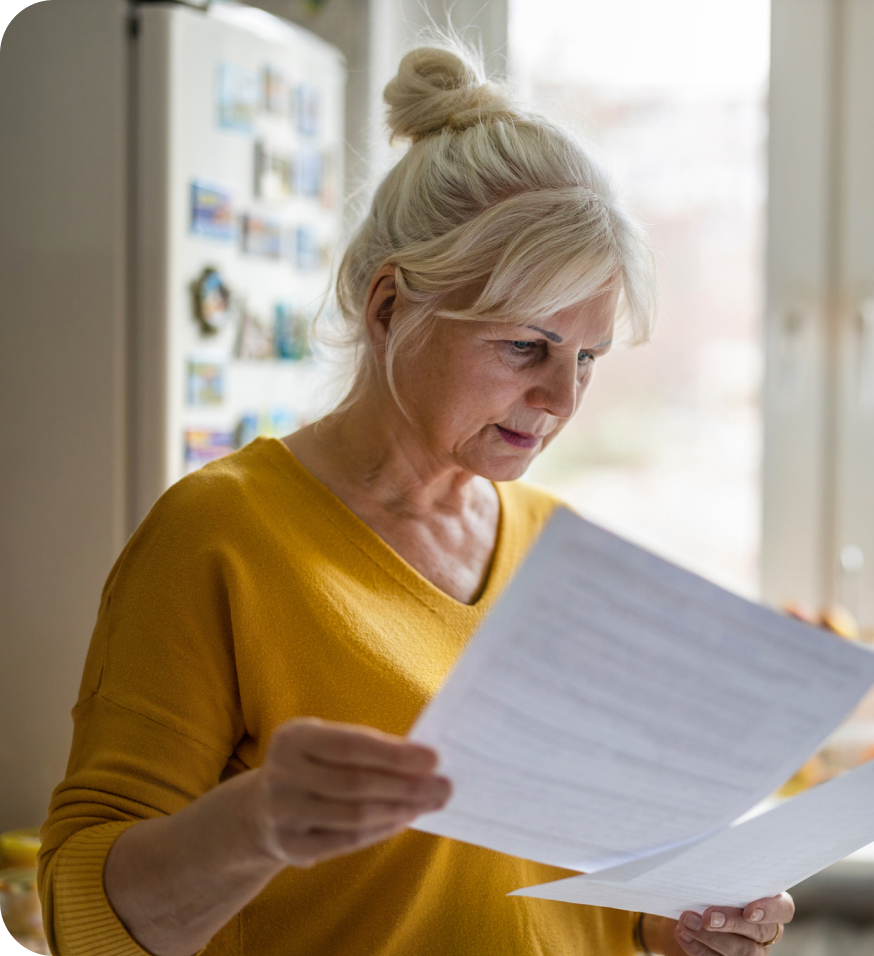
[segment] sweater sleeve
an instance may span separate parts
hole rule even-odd
[[[112,844],[124,830],[139,821],[176,812],[218,784],[225,775],[245,768],[231,755],[245,731],[237,687],[228,587],[231,560],[226,527],[215,513],[223,498],[201,482],[181,483],[165,495],[134,535],[114,568],[105,589],[84,670],[78,702],[73,710],[73,741],[65,780],[55,790],[41,834],[39,889],[51,953],[64,956],[147,956],[112,910],[103,886],[103,867]]]

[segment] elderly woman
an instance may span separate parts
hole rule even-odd
[[[261,439],[179,482],[162,497],[123,551],[107,581],[74,715],[75,731],[67,778],[56,790],[42,836],[40,884],[52,952],[66,956],[220,956],[374,956],[524,954],[629,956],[636,951],[701,956],[753,956],[764,953],[793,912],[789,897],[760,900],[742,912],[718,907],[678,923],[658,917],[504,895],[508,890],[561,877],[562,871],[407,828],[417,815],[444,806],[452,785],[437,772],[438,754],[403,737],[437,689],[556,505],[551,496],[515,481],[577,411],[597,361],[610,350],[619,300],[633,341],[646,339],[652,310],[652,259],[642,233],[615,202],[602,175],[575,142],[552,124],[514,108],[505,90],[486,81],[480,64],[462,49],[422,48],[408,55],[386,90],[391,131],[413,144],[383,182],[339,269],[338,300],[360,356],[354,385],[337,411],[281,441]]]

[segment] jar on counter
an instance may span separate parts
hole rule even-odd
[[[39,847],[38,828],[29,828],[10,831],[0,835],[0,916],[9,932],[20,945],[31,952],[50,956],[44,932],[40,902],[37,891],[37,879],[36,858]]]

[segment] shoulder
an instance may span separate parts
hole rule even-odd
[[[211,556],[216,557],[229,550],[238,551],[248,541],[256,539],[263,525],[270,522],[284,491],[282,477],[272,468],[269,457],[255,443],[203,467],[172,485],[155,503],[134,533],[119,559],[119,565],[138,566],[160,562],[169,566],[191,565],[192,561]]]
[[[160,524],[169,527],[182,527],[194,523],[203,534],[237,525],[250,519],[276,496],[277,474],[257,441],[242,449],[204,466],[175,483],[160,497],[144,520],[141,526]]]

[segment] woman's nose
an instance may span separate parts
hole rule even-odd
[[[529,390],[528,401],[532,407],[543,409],[555,417],[561,419],[569,419],[575,414],[580,391],[579,372],[575,358],[573,363],[567,362],[558,362],[550,363],[550,368],[544,370],[543,377]]]

